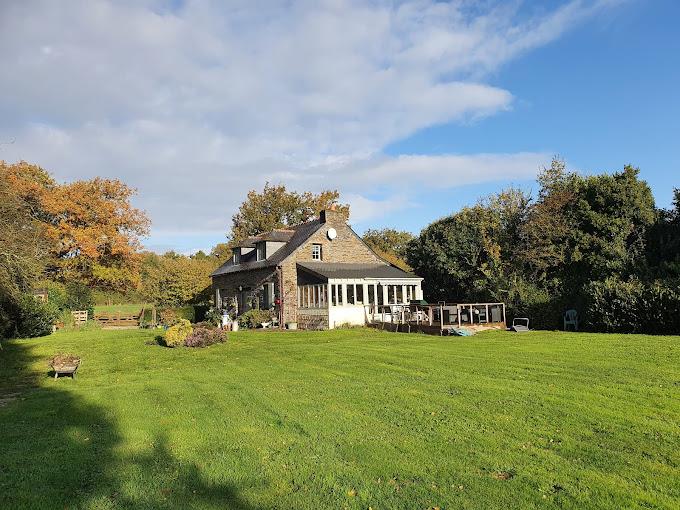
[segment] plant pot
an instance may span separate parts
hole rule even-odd
[[[287,322],[286,324],[286,328],[290,330],[297,330],[297,322]]]
[[[231,325],[231,331],[234,332],[238,331],[239,330],[239,326],[238,322],[234,321]]]

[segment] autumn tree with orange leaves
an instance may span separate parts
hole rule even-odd
[[[62,281],[79,281],[91,287],[114,290],[123,290],[139,284],[140,245],[139,238],[148,233],[149,221],[145,213],[133,207],[130,202],[135,190],[120,181],[100,178],[63,184],[59,184],[41,167],[24,162],[10,164],[0,161],[0,170],[13,193],[24,201],[35,219],[42,223],[49,254],[45,271],[48,277]]]

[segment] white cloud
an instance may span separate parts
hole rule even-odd
[[[305,190],[333,185],[351,198],[357,216],[367,219],[377,211],[404,206],[403,192],[392,183],[415,176],[442,186],[526,177],[535,172],[543,154],[419,156],[386,157],[380,153],[385,146],[428,126],[486,116],[512,107],[512,93],[487,83],[489,74],[523,53],[553,40],[581,20],[609,6],[612,1],[570,1],[552,11],[528,13],[504,3],[477,5],[462,1],[446,3],[423,0],[393,2],[326,1],[216,2],[110,2],[102,0],[5,2],[0,5],[0,45],[3,49],[0,103],[0,140],[15,137],[17,143],[2,146],[0,156],[8,160],[24,159],[41,164],[64,180],[99,175],[120,178],[139,188],[138,203],[151,213],[155,231],[225,231],[232,213],[248,189],[259,186],[267,179],[280,181]],[[366,185],[388,197],[378,207],[366,192]]]

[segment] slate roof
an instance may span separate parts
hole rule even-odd
[[[396,278],[400,279],[409,278],[420,279],[415,274],[406,272],[394,266],[385,264],[366,264],[344,263],[304,262],[300,262],[296,265],[302,269],[322,278],[328,279],[335,278],[345,278],[349,279],[356,278],[383,278],[387,279]]]
[[[284,242],[288,242],[292,238],[295,233],[295,229],[276,229],[269,233],[260,236],[260,241]]]
[[[255,243],[260,240],[259,236],[255,237],[250,237],[240,242],[236,245],[233,247],[254,248],[255,248]]]
[[[214,271],[210,276],[216,276],[238,272],[277,266],[280,263],[299,247],[324,224],[318,219],[316,219],[290,228],[290,230],[276,230],[257,239],[259,240],[272,234],[281,235],[280,239],[265,239],[273,241],[277,240],[286,241],[286,244],[265,260],[257,261],[255,251],[242,256],[240,264],[234,265],[233,259],[231,259]],[[290,234],[287,240],[283,240],[283,236]]]

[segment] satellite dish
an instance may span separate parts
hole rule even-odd
[[[337,233],[335,229],[333,228],[329,228],[327,232],[327,236],[329,240],[332,240],[336,238],[337,237]]]

